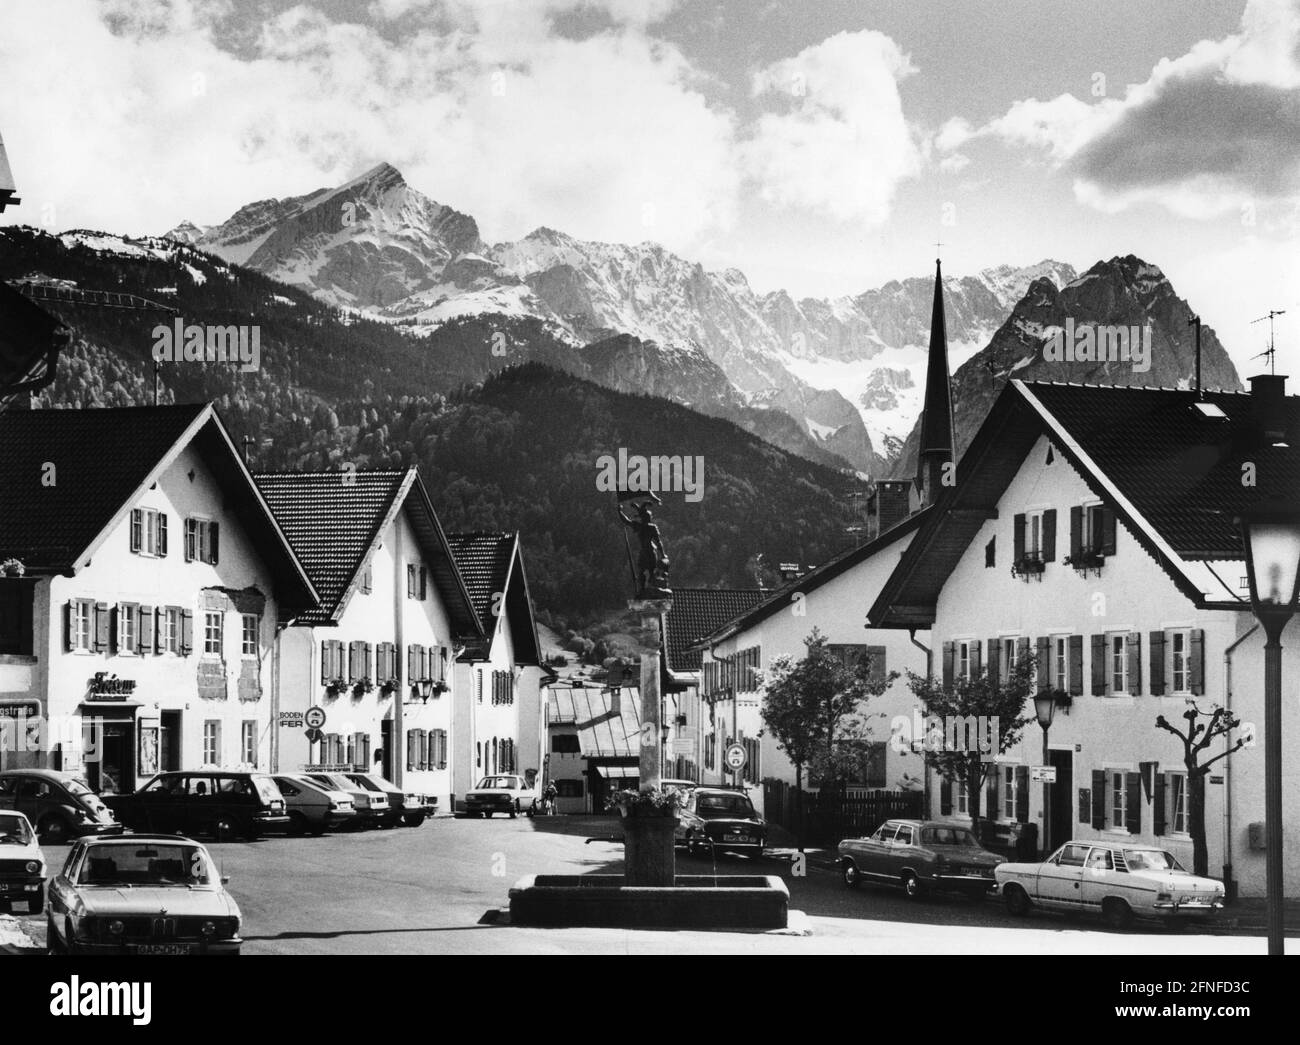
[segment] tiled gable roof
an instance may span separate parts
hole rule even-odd
[[[958,465],[958,484],[944,491],[868,614],[873,627],[922,627],[932,621],[935,601],[945,581],[1019,470],[1036,441],[1044,436],[1076,469],[1095,495],[1106,502],[1184,594],[1197,606],[1236,607],[1243,597],[1230,583],[1239,573],[1244,550],[1235,520],[1245,508],[1273,493],[1293,496],[1300,487],[1300,396],[1281,400],[1281,427],[1289,434],[1284,446],[1264,437],[1263,405],[1259,396],[1243,392],[1205,391],[1202,400],[1223,414],[1219,419],[1208,418],[1197,409],[1194,390],[1012,381],[1005,387]],[[1245,464],[1256,465],[1256,486],[1243,484]]]
[[[278,472],[256,473],[253,478],[322,598],[319,608],[308,610],[298,619],[301,624],[319,624],[335,619],[341,603],[402,487],[406,473],[401,470],[347,472]]]
[[[665,640],[667,667],[672,671],[681,672],[700,671],[702,653],[689,648],[700,639],[711,634],[727,622],[751,609],[763,600],[768,593],[761,589],[673,589],[672,607],[665,616]]]
[[[113,409],[7,411],[0,414],[0,560],[15,556],[34,572],[68,572],[179,439],[207,409],[203,404]]]
[[[515,644],[516,663],[540,664],[540,651],[530,598],[528,594],[518,534],[513,532],[464,532],[448,534],[448,541],[485,636],[482,645],[470,650],[471,656],[486,655],[487,645],[495,631],[498,614],[504,610],[507,614]]]

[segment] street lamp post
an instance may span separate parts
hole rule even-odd
[[[1049,744],[1048,737],[1054,714],[1055,698],[1050,689],[1042,689],[1034,696],[1035,714],[1043,734],[1042,755],[1042,764],[1046,769],[1050,764]],[[1045,771],[1043,786],[1043,815],[1042,846],[1045,856],[1050,850],[1051,784]]]
[[[1281,689],[1282,646],[1279,639],[1300,598],[1300,505],[1270,499],[1251,507],[1239,521],[1242,531],[1252,609],[1267,635],[1264,650],[1264,696],[1266,879],[1268,953],[1279,956],[1284,954],[1283,921],[1283,843],[1281,751],[1282,706]]]

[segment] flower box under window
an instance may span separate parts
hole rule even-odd
[[[1085,550],[1077,556],[1067,556],[1064,562],[1083,575],[1090,571],[1100,572],[1105,562],[1105,556],[1098,550]]]
[[[1027,579],[1033,577],[1040,580],[1045,568],[1045,561],[1037,555],[1026,555],[1012,564],[1012,575]]]

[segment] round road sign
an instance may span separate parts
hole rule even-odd
[[[724,761],[728,768],[734,771],[738,771],[744,767],[747,761],[747,757],[745,749],[743,745],[739,743],[734,743],[727,748],[724,755]]]
[[[326,724],[326,714],[323,708],[316,706],[312,706],[306,711],[304,717],[304,722],[309,729],[319,730]]]

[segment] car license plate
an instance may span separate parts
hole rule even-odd
[[[173,943],[171,944],[141,944],[136,946],[135,951],[136,955],[174,956],[191,954],[191,948],[189,944]]]
[[[1198,902],[1199,898],[1193,895],[1185,895],[1180,897],[1179,904],[1188,904]]]
[[[724,835],[724,842],[731,842],[740,843],[749,841],[749,837],[745,835],[733,834]]]

